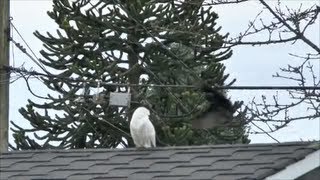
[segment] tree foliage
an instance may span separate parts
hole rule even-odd
[[[102,147],[113,148],[120,146],[129,147],[133,146],[129,133],[128,120],[134,109],[138,106],[143,105],[151,109],[153,122],[157,132],[157,140],[159,145],[182,145],[228,143],[244,143],[249,142],[245,133],[245,126],[233,127],[223,127],[205,130],[195,130],[191,128],[190,121],[199,110],[198,105],[205,102],[203,95],[199,90],[194,89],[146,86],[114,86],[109,83],[132,84],[168,84],[183,85],[204,82],[210,85],[231,85],[235,80],[227,82],[228,75],[224,73],[225,67],[221,62],[229,58],[233,52],[228,48],[222,48],[226,37],[219,34],[220,27],[216,27],[217,14],[209,7],[202,7],[203,0],[192,3],[177,1],[158,1],[143,0],[121,1],[97,1],[93,3],[89,0],[53,0],[53,10],[47,13],[59,26],[55,36],[49,32],[45,35],[37,31],[33,34],[45,44],[41,54],[45,58],[39,61],[49,70],[44,70],[47,75],[40,78],[50,91],[44,103],[35,102],[30,100],[27,106],[20,109],[20,113],[31,125],[32,129],[24,129],[13,123],[14,138],[17,146],[11,148],[22,149],[61,148],[98,148]],[[109,92],[130,92],[132,96],[130,108],[113,106],[109,104]],[[242,103],[236,102],[234,106],[235,120],[239,121],[244,119],[244,113],[238,110]],[[34,138],[29,135],[34,132]]]

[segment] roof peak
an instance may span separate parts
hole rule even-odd
[[[35,152],[33,153],[60,152],[62,151],[65,152],[100,152],[98,151],[105,152],[119,152],[132,151],[141,152],[154,151],[175,150],[202,149],[215,149],[228,148],[232,147],[235,148],[240,147],[238,148],[245,147],[262,147],[269,146],[267,147],[274,146],[288,146],[292,145],[295,146],[299,145],[304,146],[309,144],[313,147],[311,148],[320,149],[320,141],[291,141],[293,142],[273,143],[263,143],[241,144],[223,144],[207,145],[203,145],[181,146],[170,146],[160,147],[150,148],[138,150],[135,148],[112,148],[114,149],[106,148],[100,148],[78,149],[55,149],[29,150],[25,150],[11,151],[3,153],[1,154],[12,153],[28,153]]]

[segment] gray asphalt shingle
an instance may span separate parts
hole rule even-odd
[[[182,147],[161,147],[143,150],[137,150],[133,148],[125,149],[93,149],[71,150],[45,150],[23,151],[14,151],[1,154],[0,159],[0,179],[107,179],[220,179],[262,179],[281,170],[288,165],[298,161],[316,150],[319,146],[312,145],[319,142],[291,142],[293,143],[271,144],[227,145],[194,146]]]

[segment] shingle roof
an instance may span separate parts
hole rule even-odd
[[[226,179],[262,179],[281,170],[290,164],[302,159],[307,155],[319,148],[311,142],[290,142],[292,143],[270,144],[228,145],[197,146],[177,147],[164,147],[142,150],[137,150],[133,148],[123,149],[93,149],[71,150],[48,150],[14,151],[1,154],[0,159],[0,165],[1,179],[15,179],[13,180],[26,179],[217,179],[221,180]]]

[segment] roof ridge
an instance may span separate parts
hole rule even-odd
[[[310,148],[316,148],[320,149],[320,141],[291,141],[293,142],[273,143],[264,143],[242,144],[223,144],[207,145],[203,145],[181,146],[174,146],[158,147],[139,150],[135,148],[115,148],[111,149],[105,148],[99,148],[77,149],[49,149],[29,150],[25,150],[11,151],[3,153],[1,154],[23,153],[46,153],[50,152],[57,153],[61,152],[66,153],[71,152],[69,153],[84,152],[117,152],[122,152],[131,151],[140,152],[142,153],[147,151],[151,151],[158,150],[156,151],[171,150],[188,150],[207,149],[224,148],[237,147],[241,148],[242,147],[253,147],[274,146],[279,146],[298,145],[305,146],[306,144],[310,144]]]

